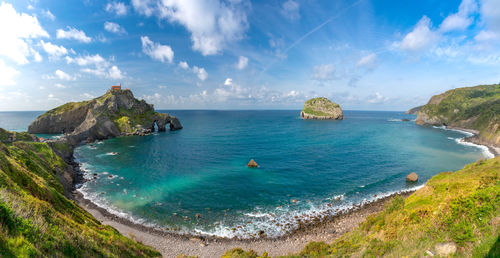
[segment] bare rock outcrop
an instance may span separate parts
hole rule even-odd
[[[102,96],[88,101],[76,102],[71,102],[58,107],[47,112],[38,117],[28,128],[28,133],[64,133],[67,140],[72,144],[77,144],[82,141],[91,141],[126,135],[143,135],[155,131],[155,124],[159,131],[165,131],[168,123],[170,130],[174,130],[183,129],[180,121],[175,117],[167,114],[155,112],[153,105],[147,103],[143,100],[139,100],[135,98],[130,90],[110,90]]]

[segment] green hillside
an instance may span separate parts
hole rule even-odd
[[[444,125],[469,129],[473,129],[479,131],[478,140],[483,143],[500,146],[500,85],[486,85],[453,89],[441,94],[432,97],[428,103],[418,112],[417,123],[421,124]]]
[[[69,166],[46,144],[28,141],[17,141],[12,143],[0,143],[0,257],[25,257],[29,256],[64,257],[112,257],[159,256],[160,254],[152,249],[125,237],[111,227],[103,225],[72,201],[65,197],[63,188],[57,176]]]

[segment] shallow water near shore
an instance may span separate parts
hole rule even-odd
[[[143,137],[122,137],[79,147],[74,152],[88,180],[79,190],[84,196],[113,213],[139,223],[179,232],[229,237],[249,238],[263,233],[270,237],[280,236],[295,229],[299,220],[303,222],[330,215],[350,208],[354,205],[383,197],[398,191],[418,188],[438,172],[456,170],[471,162],[489,155],[487,149],[458,141],[468,135],[462,132],[418,125],[400,120],[416,118],[399,112],[344,111],[344,121],[322,121],[300,120],[298,111],[168,111],[181,119],[184,129],[172,132],[158,133]],[[22,119],[11,119],[16,125],[0,118],[0,126],[23,131]],[[407,184],[404,177],[411,172],[417,172],[420,178],[417,184]],[[246,166],[251,158],[261,166],[253,169]]]
[[[484,156],[484,149],[461,144],[456,140],[465,137],[464,133],[437,128],[418,126],[411,122],[402,122],[402,118],[415,118],[398,112],[376,112],[346,111],[344,121],[315,121],[299,119],[297,111],[171,111],[183,122],[184,130],[154,134],[144,137],[124,137],[79,147],[75,152],[89,180],[80,189],[84,196],[117,214],[138,222],[180,232],[228,237],[250,238],[263,233],[270,237],[280,236],[295,229],[299,222],[334,214],[360,203],[379,198],[398,191],[417,188],[434,175],[442,171],[456,170]],[[407,184],[404,176],[414,171],[420,175],[419,183]],[[258,169],[247,168],[246,163],[253,158],[260,164]]]

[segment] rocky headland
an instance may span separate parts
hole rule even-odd
[[[180,121],[175,117],[167,114],[155,112],[153,105],[147,103],[143,100],[139,100],[133,97],[131,90],[110,90],[100,97],[88,101],[76,102],[71,102],[48,111],[40,116],[28,126],[28,133],[44,133],[51,134],[64,133],[67,141],[74,146],[82,141],[90,142],[119,136],[132,135],[143,135],[155,131],[155,124],[159,131],[165,131],[168,123],[171,130],[177,130],[182,128]]]
[[[406,111],[405,114],[409,114],[416,115],[420,109],[424,106],[419,106],[412,108]]]
[[[309,119],[330,120],[343,120],[343,113],[341,108],[339,104],[333,102],[326,98],[322,97],[315,98],[310,99],[305,102],[304,107],[300,113],[300,117],[304,119]]]
[[[433,125],[465,130],[475,134],[475,136],[466,139],[478,144],[487,145],[496,148],[500,147],[500,84],[494,85],[484,85],[473,87],[457,88],[432,97],[427,104],[423,106],[417,114],[416,123],[422,125]]]

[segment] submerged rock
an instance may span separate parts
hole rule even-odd
[[[258,167],[258,164],[252,159],[251,159],[248,164],[247,166],[250,167]]]
[[[305,102],[304,107],[300,113],[300,117],[304,119],[309,119],[330,120],[343,120],[343,113],[341,108],[339,104],[333,102],[326,98],[322,97],[315,98],[310,99]]]
[[[410,182],[414,182],[418,181],[418,175],[414,172],[410,173],[408,176],[407,174],[406,181]]]

